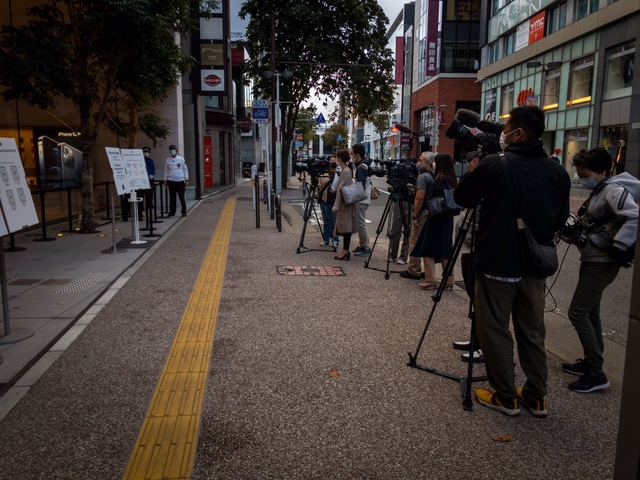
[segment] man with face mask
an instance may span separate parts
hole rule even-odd
[[[169,148],[170,156],[166,159],[165,168],[165,187],[169,187],[169,217],[176,215],[176,194],[180,200],[182,217],[186,217],[186,209],[185,190],[188,183],[189,176],[185,160],[183,157],[177,155],[177,147],[171,144]]]
[[[413,219],[412,221],[408,252],[413,251],[422,230],[426,223],[428,214],[426,198],[428,190],[434,186],[434,178],[431,172],[433,161],[435,156],[433,152],[423,152],[420,156],[416,165],[420,174],[417,180],[413,208]],[[422,267],[422,258],[409,256],[408,264],[408,269],[399,274],[402,278],[419,279],[425,275],[421,273]]]
[[[151,148],[147,146],[142,148],[145,159],[145,165],[148,177],[150,188],[148,189],[141,190],[144,200],[144,208],[149,212],[153,205],[153,181],[155,177],[155,165],[154,161],[150,157]]]
[[[476,270],[474,298],[478,335],[482,347],[490,388],[476,390],[475,395],[478,402],[487,407],[509,415],[518,415],[521,403],[535,416],[547,416],[547,356],[545,348],[544,297],[545,279],[534,276],[526,270],[522,255],[516,219],[521,215],[535,239],[541,244],[552,246],[555,232],[564,227],[569,211],[570,178],[566,170],[548,156],[539,140],[545,128],[545,115],[538,107],[524,106],[512,110],[501,134],[500,143],[504,151],[501,155],[488,155],[481,160],[473,171],[462,177],[454,193],[456,202],[465,209],[482,205],[475,245],[475,264]],[[520,363],[527,379],[522,388],[516,388],[514,366],[514,342],[509,327],[510,317],[513,322]],[[503,165],[503,154],[507,168]]]

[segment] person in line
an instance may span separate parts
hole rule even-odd
[[[426,290],[438,289],[439,283],[436,278],[436,261],[442,264],[443,272],[453,251],[453,217],[439,218],[431,218],[427,215],[427,220],[414,249],[410,252],[412,257],[423,257],[425,277],[425,282],[418,284],[419,288]],[[457,178],[455,174],[452,157],[448,154],[437,154],[435,158],[435,179],[432,187],[427,193],[427,200],[441,194],[447,188],[454,189],[457,185]],[[446,289],[452,290],[454,283],[453,271],[446,281]]]
[[[351,156],[355,170],[355,181],[361,183],[368,197],[358,203],[356,208],[357,214],[359,245],[354,250],[354,255],[359,256],[365,256],[370,255],[371,251],[370,244],[370,239],[366,223],[366,212],[369,206],[371,198],[371,181],[369,171],[369,166],[365,160],[365,147],[361,144],[354,144],[351,149]]]
[[[328,176],[320,176],[318,186],[320,189],[318,195],[318,201],[320,205],[323,222],[323,240],[321,243],[322,246],[330,245],[337,248],[339,241],[339,237],[333,234],[336,223],[336,214],[333,210],[336,196],[336,192],[332,188],[333,183],[337,175],[337,161],[335,156],[331,156],[328,160],[330,172]]]
[[[141,190],[144,200],[144,208],[149,212],[153,207],[153,181],[155,177],[155,165],[154,161],[150,158],[151,147],[146,146],[142,149],[145,160],[145,165],[149,183],[150,188]]]
[[[188,183],[189,175],[184,157],[178,156],[178,151],[176,145],[169,145],[170,156],[166,159],[165,166],[165,187],[169,188],[169,217],[175,216],[177,207],[176,196],[179,198],[181,205],[181,213],[183,217],[187,217],[186,210],[185,190]]]
[[[604,345],[600,307],[603,292],[616,278],[621,266],[629,268],[633,259],[637,235],[638,213],[637,199],[640,199],[640,181],[627,173],[611,176],[615,163],[607,151],[599,147],[588,151],[583,150],[574,156],[572,162],[584,187],[593,191],[578,213],[589,226],[583,225],[591,231],[585,244],[578,246],[581,254],[580,261],[579,277],[568,312],[568,316],[578,335],[585,356],[574,363],[563,363],[562,367],[564,371],[581,377],[576,381],[568,384],[568,388],[579,393],[589,393],[609,387],[609,382],[603,371],[603,355]],[[561,237],[571,243],[573,238]]]
[[[419,175],[416,183],[413,208],[413,216],[410,235],[408,253],[413,251],[423,228],[427,221],[428,212],[426,199],[427,193],[433,186],[434,182],[434,178],[431,172],[433,163],[433,159],[435,156],[433,152],[423,152],[420,156],[416,165]],[[417,279],[421,278],[422,263],[421,258],[410,255],[409,257],[407,270],[399,273],[402,278]]]
[[[540,108],[532,106],[523,106],[512,109],[499,140],[508,164],[508,178],[499,155],[486,155],[471,173],[462,177],[454,193],[456,202],[466,209],[482,204],[475,246],[475,261],[476,273],[474,297],[478,334],[482,347],[490,388],[475,390],[475,397],[480,404],[511,416],[520,413],[521,403],[535,416],[547,416],[547,354],[545,349],[544,300],[545,279],[532,276],[525,269],[521,254],[516,219],[519,210],[535,239],[540,243],[551,246],[556,232],[564,227],[569,211],[570,178],[566,170],[546,154],[540,138],[545,128],[545,116]],[[521,389],[515,385],[514,342],[509,326],[512,317],[520,364],[527,380]],[[513,205],[512,195],[518,199],[519,205]]]
[[[350,260],[350,244],[352,234],[358,232],[358,226],[356,214],[356,204],[345,205],[342,198],[341,189],[342,187],[351,183],[354,177],[353,170],[348,166],[350,158],[350,152],[345,149],[337,152],[336,157],[341,170],[336,189],[336,198],[332,209],[337,215],[334,236],[339,235],[343,236],[343,249],[334,258],[337,260]]]

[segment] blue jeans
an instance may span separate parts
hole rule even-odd
[[[337,213],[332,211],[333,205],[334,204],[330,204],[319,202],[321,209],[322,216],[323,220],[323,240],[328,243],[332,236],[333,231],[335,227],[337,219]],[[333,238],[334,242],[338,242],[340,237],[336,235]]]

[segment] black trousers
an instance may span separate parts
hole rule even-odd
[[[176,203],[176,195],[180,199],[181,207],[181,214],[186,215],[185,185],[185,181],[168,181],[169,195],[169,215],[175,215],[177,206]]]

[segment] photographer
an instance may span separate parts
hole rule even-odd
[[[637,233],[638,209],[635,199],[640,198],[640,182],[628,173],[612,176],[613,159],[603,148],[598,148],[587,151],[583,150],[573,158],[573,164],[585,188],[593,191],[578,212],[580,216],[574,225],[565,228],[561,239],[577,245],[581,253],[579,279],[569,308],[568,315],[578,335],[584,351],[584,358],[572,364],[566,362],[561,366],[565,372],[580,376],[578,380],[569,384],[567,388],[580,393],[588,393],[609,387],[609,382],[602,370],[604,345],[600,315],[600,305],[603,292],[617,277],[620,267],[630,267],[633,260]]]
[[[336,196],[336,192],[332,188],[333,183],[337,176],[337,162],[335,156],[329,157],[329,176],[321,176],[318,181],[320,190],[318,194],[318,201],[320,205],[324,227],[323,232],[323,237],[322,246],[330,245],[336,247],[339,243],[339,236],[332,234],[335,228],[337,216],[333,209]]]
[[[553,245],[554,234],[564,226],[569,213],[570,179],[565,169],[548,157],[539,139],[544,131],[544,113],[538,107],[524,106],[512,109],[499,139],[508,165],[508,177],[499,155],[489,155],[483,158],[472,172],[462,177],[455,191],[455,200],[463,208],[472,208],[482,204],[475,247],[476,282],[474,300],[479,339],[482,346],[488,378],[492,388],[476,390],[475,395],[480,404],[509,415],[518,415],[522,402],[534,416],[546,416],[547,372],[547,356],[545,348],[544,301],[545,278],[536,277],[525,271],[516,220],[518,213],[522,214],[529,229],[537,241],[545,245]],[[522,390],[516,388],[514,365],[514,342],[508,326],[512,316],[520,364],[527,378]],[[517,198],[517,206],[512,200],[512,195]]]
[[[435,156],[433,152],[423,152],[420,156],[416,166],[420,174],[417,178],[413,209],[413,218],[409,242],[409,252],[413,251],[422,230],[427,221],[428,214],[426,198],[426,193],[434,184],[434,178],[431,172],[433,161]],[[422,258],[410,256],[407,270],[399,273],[402,278],[421,279],[422,262]]]

